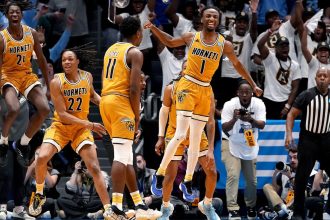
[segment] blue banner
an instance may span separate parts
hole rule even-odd
[[[285,120],[267,120],[266,125],[264,129],[259,131],[259,137],[258,141],[260,146],[257,161],[257,188],[260,189],[267,183],[271,183],[271,178],[275,168],[275,164],[279,161],[286,163],[288,153],[284,146],[285,136]],[[221,141],[217,141],[215,145],[215,155],[216,165],[217,169],[220,174],[220,178],[217,184],[217,189],[224,189],[226,184],[226,172],[225,167],[221,160]],[[300,127],[300,120],[296,120],[294,125],[293,132],[293,136],[296,140],[296,144],[299,136]],[[245,180],[243,175],[241,173],[239,184],[240,189],[245,189]],[[218,121],[218,126],[221,134],[221,121]]]

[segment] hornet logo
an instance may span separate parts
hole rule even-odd
[[[125,124],[125,128],[126,127],[128,131],[134,131],[135,124],[134,121],[128,118],[124,118],[120,121]]]
[[[182,103],[184,100],[186,96],[189,92],[189,90],[182,90],[178,92],[177,95],[177,99],[179,103]]]

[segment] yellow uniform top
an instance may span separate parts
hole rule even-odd
[[[86,120],[88,116],[89,112],[90,101],[91,91],[91,87],[88,75],[89,73],[85,71],[78,69],[79,76],[79,80],[74,83],[71,82],[66,78],[65,73],[59,73],[54,75],[60,79],[60,84],[61,93],[65,101],[66,111],[74,116],[84,120]],[[56,111],[54,113],[54,121],[61,121],[61,120]]]
[[[172,92],[171,97],[172,101],[169,112],[168,128],[167,131],[170,129],[176,130],[176,94],[177,82],[179,81],[173,81],[172,86]]]
[[[101,91],[102,96],[112,94],[118,94],[123,95],[129,97],[130,77],[130,68],[127,64],[126,59],[127,51],[131,48],[135,46],[129,43],[119,42],[111,46],[106,52],[104,56],[104,61],[102,81],[103,82],[102,93]]]
[[[188,53],[187,66],[184,73],[194,78],[204,82],[210,82],[215,72],[218,68],[221,56],[224,48],[225,40],[223,36],[219,34],[216,41],[211,46],[203,42],[201,36],[201,32],[196,32],[192,42],[189,48]]]
[[[1,70],[3,74],[10,74],[14,73],[16,74],[20,72],[27,73],[32,73],[31,64],[31,58],[33,53],[34,47],[34,39],[32,33],[32,29],[26,25],[22,25],[23,31],[23,38],[20,40],[15,40],[8,31],[8,27],[0,32],[3,39],[4,44],[2,69]]]

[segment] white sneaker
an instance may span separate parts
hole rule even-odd
[[[162,216],[162,212],[161,212],[157,210],[149,209],[145,204],[141,204],[137,206],[136,207],[136,211],[135,216],[136,220],[155,220]]]
[[[28,214],[24,208],[20,207],[16,207],[13,209],[12,218],[16,218],[28,220],[35,220],[35,218],[29,215]]]
[[[7,206],[4,204],[3,203],[0,207],[0,220],[6,220],[7,216]]]
[[[91,213],[89,213],[88,212],[87,217],[91,219],[96,219],[104,217],[103,216],[103,210],[99,210],[99,211]]]

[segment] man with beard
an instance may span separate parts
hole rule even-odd
[[[320,161],[320,168],[325,170],[328,175],[330,172],[330,147],[330,126],[329,122],[330,118],[330,105],[329,101],[330,93],[329,87],[330,81],[330,70],[322,67],[316,72],[316,87],[311,88],[301,93],[296,99],[288,115],[286,125],[286,136],[285,145],[288,149],[294,142],[292,132],[295,118],[299,115],[301,115],[300,131],[298,147],[298,156],[299,162],[295,178],[295,188],[294,193],[295,197],[294,202],[294,219],[304,219],[305,213],[304,200],[305,202],[305,191],[309,175],[312,170],[316,160]],[[329,199],[326,205],[326,210],[330,210]]]
[[[248,219],[256,219],[256,213],[255,209],[257,197],[256,192],[257,183],[256,172],[256,162],[259,149],[258,140],[258,130],[264,128],[266,119],[266,113],[265,106],[261,99],[253,97],[253,91],[250,85],[244,80],[239,83],[239,85],[236,97],[225,103],[222,112],[222,160],[225,166],[227,174],[226,187],[227,208],[229,212],[229,219],[241,219],[239,212],[240,207],[237,203],[237,199],[239,179],[241,170],[242,170],[246,181],[245,198],[245,202],[247,207],[248,213],[247,212]]]
[[[152,181],[152,175],[156,172],[154,169],[150,169],[146,167],[146,162],[142,154],[138,153],[136,155],[137,176],[138,183],[138,187],[140,194],[142,194],[143,199],[146,205],[150,207],[151,205],[153,208],[160,207],[161,203],[161,198],[158,198],[152,195],[150,189]]]

